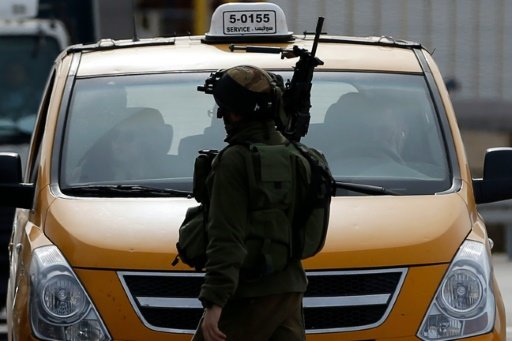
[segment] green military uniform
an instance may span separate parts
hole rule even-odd
[[[267,340],[295,340],[304,338],[304,330],[302,314],[302,296],[307,286],[307,278],[299,260],[290,261],[283,270],[263,276],[252,276],[241,269],[247,254],[246,241],[248,225],[248,218],[251,207],[251,191],[248,178],[253,169],[249,169],[251,152],[247,147],[247,142],[271,145],[285,144],[288,140],[277,131],[273,120],[249,120],[241,123],[234,132],[230,132],[227,142],[231,145],[221,155],[220,159],[214,162],[213,172],[207,183],[210,195],[210,204],[207,228],[208,238],[206,274],[199,298],[205,305],[214,304],[224,308],[219,322],[219,328],[228,336],[228,340]],[[292,206],[304,203],[306,186],[295,186],[295,198],[291,202]],[[307,171],[298,169],[296,180],[303,184],[307,179]],[[202,339],[200,327],[194,339]],[[301,207],[286,207],[291,211]]]

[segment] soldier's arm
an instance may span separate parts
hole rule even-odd
[[[248,186],[243,152],[243,148],[232,147],[223,153],[222,157],[214,169],[215,173],[211,187],[211,199],[207,229],[209,241],[207,249],[207,257],[205,282],[202,287],[199,299],[222,307],[237,288],[240,267],[246,255],[246,251],[244,243],[246,234],[248,203]]]

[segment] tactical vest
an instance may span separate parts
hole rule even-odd
[[[247,256],[241,270],[254,275],[266,275],[282,270],[294,256],[293,249],[294,238],[293,233],[293,223],[297,211],[304,208],[306,194],[310,180],[310,167],[306,159],[299,155],[292,144],[282,145],[250,144],[248,147],[251,153],[248,163],[246,161],[250,198],[249,203],[250,207],[246,242]],[[297,193],[303,193],[304,200],[300,200]],[[297,187],[302,185],[302,191]]]
[[[310,257],[319,252],[324,244],[328,225],[330,200],[334,189],[333,180],[324,157],[320,152],[299,143],[291,143],[283,145],[251,144],[244,144],[250,151],[245,161],[249,188],[249,207],[247,233],[245,243],[247,254],[240,272],[246,277],[259,277],[283,270],[291,259],[298,260]],[[180,239],[177,245],[180,259],[199,270],[204,266],[207,241],[206,223],[201,220],[206,219],[209,201],[207,186],[208,178],[215,176],[215,169],[225,149],[219,153],[203,151],[196,159],[194,170],[194,196],[202,205],[204,211],[191,207],[180,230]]]

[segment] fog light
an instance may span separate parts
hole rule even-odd
[[[447,338],[460,336],[462,331],[462,324],[460,321],[452,319],[442,315],[433,315],[428,318],[425,324],[425,328],[423,334],[429,338],[434,339],[443,339]]]
[[[91,320],[83,320],[78,323],[71,326],[67,327],[65,332],[66,340],[75,341],[101,340],[105,340],[105,336],[102,330],[101,324],[97,321]]]

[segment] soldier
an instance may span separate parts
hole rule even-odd
[[[307,286],[307,279],[300,260],[289,258],[282,245],[277,246],[265,239],[276,238],[265,234],[274,233],[288,234],[294,212],[298,212],[305,203],[309,176],[307,162],[294,163],[289,167],[285,164],[284,168],[293,170],[290,178],[283,181],[270,182],[266,197],[255,193],[254,184],[257,178],[275,169],[264,162],[254,162],[254,153],[247,145],[274,146],[290,143],[276,128],[274,118],[278,110],[282,89],[266,71],[252,66],[238,66],[226,70],[216,83],[212,93],[219,107],[217,116],[224,120],[228,145],[213,162],[212,170],[206,184],[210,194],[207,227],[208,243],[205,281],[201,289],[199,298],[205,309],[193,340],[305,340],[302,299]],[[290,160],[294,158],[287,156],[280,160]],[[260,234],[260,239],[250,237]]]

